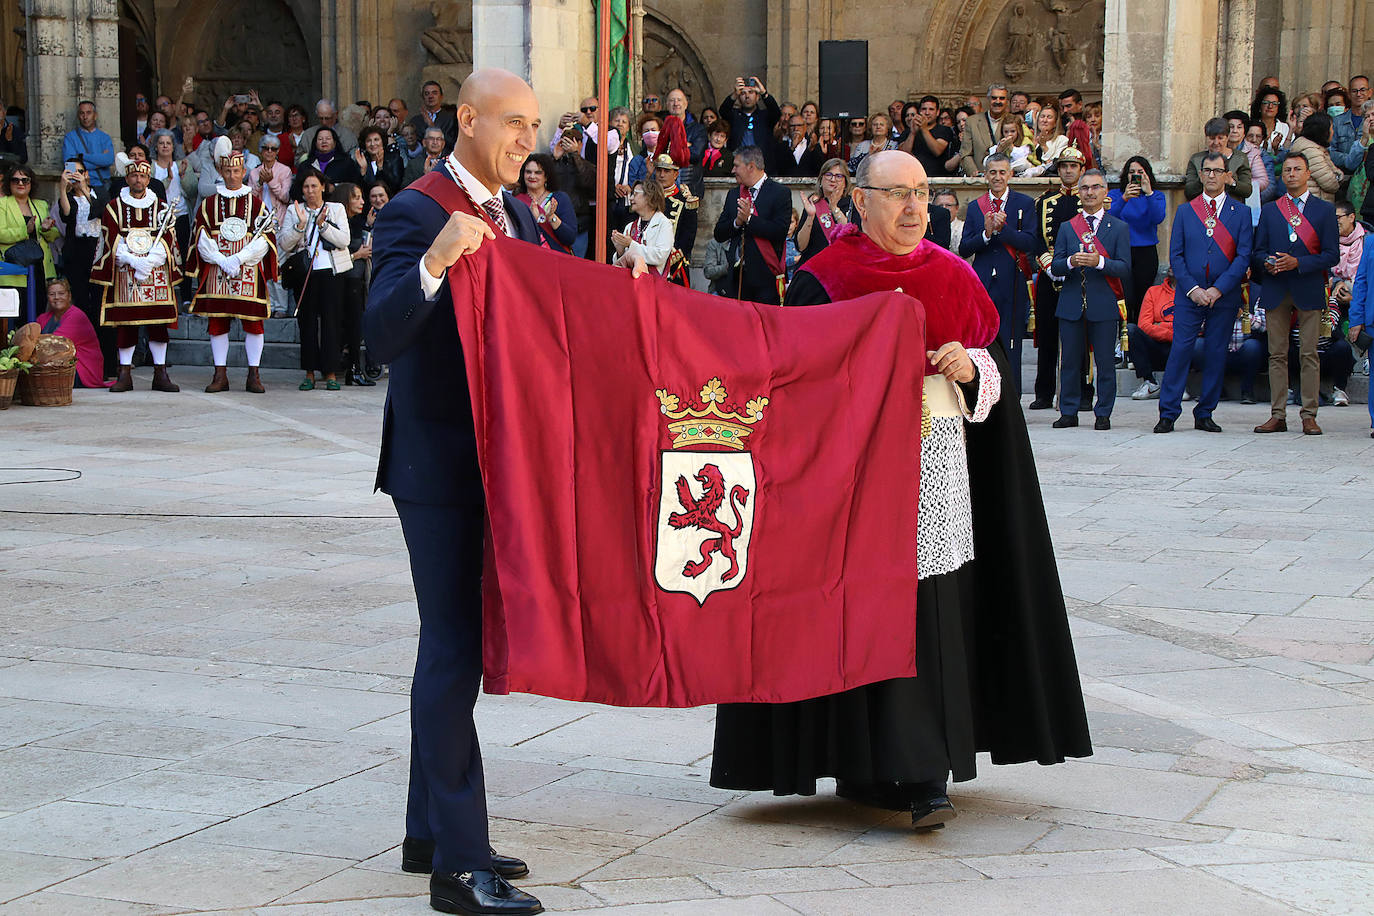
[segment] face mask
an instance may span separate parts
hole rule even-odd
[[[642,141],[646,149],[651,149],[655,147],[659,136],[659,132],[653,131],[647,131],[642,134]]]
[[[1329,106],[1326,110],[1327,114],[1333,118],[1342,115],[1346,110],[1344,106]]]

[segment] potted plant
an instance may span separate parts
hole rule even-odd
[[[19,373],[28,371],[31,367],[31,363],[19,359],[17,355],[18,346],[10,346],[0,350],[0,409],[8,409],[13,398]]]

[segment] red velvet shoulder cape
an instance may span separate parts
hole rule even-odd
[[[927,347],[932,351],[953,340],[972,348],[986,347],[997,337],[999,314],[971,266],[957,255],[927,239],[908,255],[895,255],[882,250],[868,237],[850,225],[843,227],[832,242],[798,269],[811,273],[834,301],[848,300],[873,292],[900,290],[924,303],[927,320]],[[928,365],[927,374],[935,370]]]

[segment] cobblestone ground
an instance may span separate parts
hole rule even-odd
[[[1217,416],[1226,433],[1150,436],[1155,404],[1123,401],[1111,432],[1049,429],[1052,411],[1029,415],[1098,750],[1092,758],[1055,767],[982,767],[978,780],[955,787],[960,817],[943,832],[915,837],[901,818],[822,795],[809,801],[718,791],[707,785],[713,710],[623,710],[527,697],[482,698],[478,706],[497,847],[530,860],[529,886],[551,910],[662,913],[1246,913],[1368,913],[1374,911],[1374,545],[1373,447],[1363,406],[1320,411],[1326,437],[1251,435],[1266,408],[1223,404]],[[0,412],[0,691],[0,908],[7,914],[155,914],[199,910],[280,914],[426,913],[426,881],[398,870],[408,741],[407,694],[417,628],[403,542],[389,502],[371,492],[383,388],[300,394],[293,373],[270,373],[268,395],[202,395],[197,371],[180,369],[181,395],[151,394],[145,369],[135,393],[77,392],[75,407]]]

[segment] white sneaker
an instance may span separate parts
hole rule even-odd
[[[1151,398],[1151,383],[1147,380],[1142,380],[1138,388],[1132,393],[1131,398],[1134,400],[1143,400]],[[1153,386],[1156,391],[1155,395],[1157,398],[1157,386]]]
[[[1345,391],[1336,387],[1332,394],[1332,402],[1335,407],[1347,407],[1350,403],[1349,397]]]
[[[1184,402],[1189,402],[1195,400],[1193,394],[1189,392],[1185,389],[1181,399]]]

